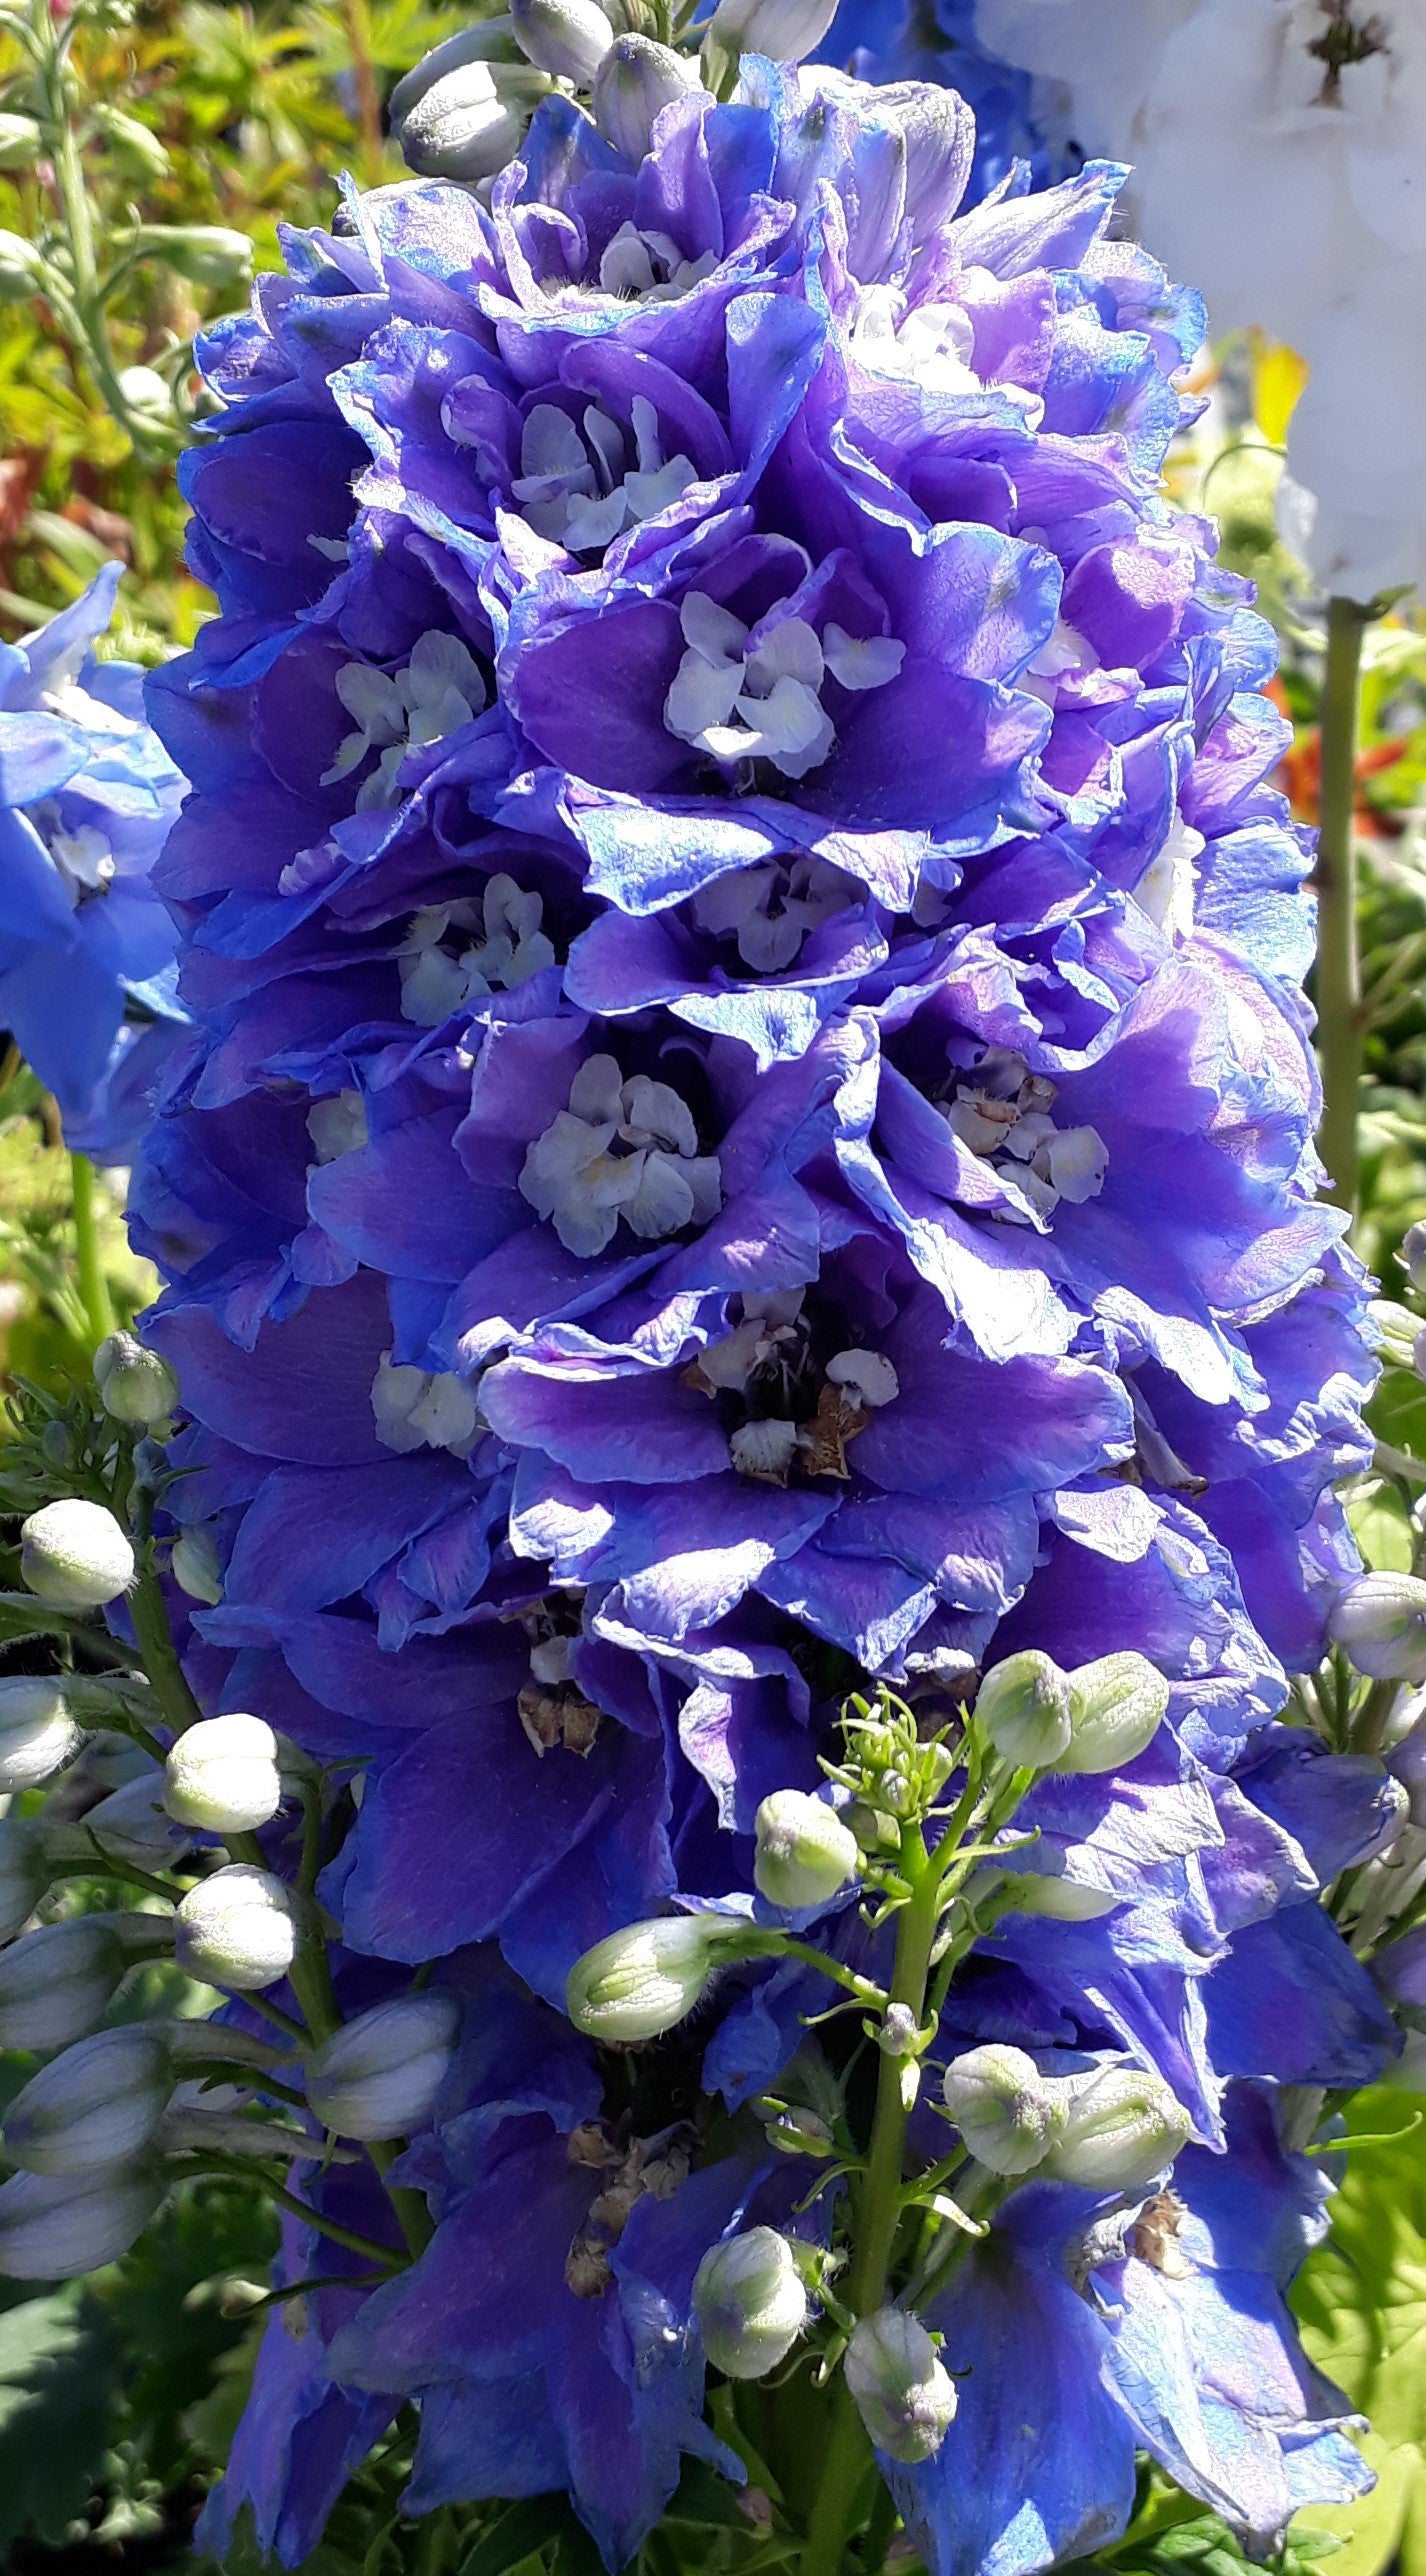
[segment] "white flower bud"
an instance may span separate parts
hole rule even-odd
[[[596,2039],[632,2043],[658,2036],[681,2021],[700,1999],[730,1933],[710,1917],[676,1915],[632,1925],[602,1939],[577,1961],[567,1981],[567,2011],[575,2026]]]
[[[244,283],[252,275],[253,243],[247,234],[232,227],[207,224],[164,224],[140,226],[135,240],[142,250],[200,287],[229,291]]]
[[[754,1873],[757,1890],[771,1904],[790,1911],[825,1905],[860,1872],[861,1856],[855,1837],[827,1803],[814,1795],[791,1789],[772,1793],[760,1803],[755,1822],[756,1846]]]
[[[93,1915],[75,1916],[37,1929],[0,1952],[0,2049],[44,2053],[68,2047],[96,2029],[131,1963],[171,1947],[171,1931],[161,1915]]]
[[[1419,1684],[1426,1681],[1426,1581],[1405,1573],[1366,1573],[1346,1587],[1333,1605],[1328,1627],[1334,1642],[1343,1646],[1354,1668],[1370,1678]]]
[[[8,171],[33,166],[43,148],[40,130],[35,120],[27,116],[8,112],[0,114],[0,170]]]
[[[266,1722],[254,1716],[235,1713],[195,1723],[176,1741],[166,1760],[163,1800],[168,1813],[183,1825],[219,1834],[251,1831],[271,1820],[281,1806],[283,1793],[277,1758],[277,1738]]]
[[[155,437],[170,435],[177,431],[178,425],[172,390],[163,377],[153,368],[139,363],[120,370],[117,379],[119,390],[127,411],[142,430]]]
[[[157,2210],[164,2196],[165,2179],[158,2165],[144,2162],[76,2177],[18,2172],[0,2186],[0,2277],[46,2281],[76,2277],[118,2260],[129,2250]]]
[[[652,128],[662,109],[681,96],[702,86],[696,62],[643,35],[628,34],[618,37],[603,57],[594,84],[595,119],[604,138],[630,162],[641,162],[649,150]]]
[[[968,179],[974,145],[974,123],[962,97],[939,83],[909,81],[882,85],[877,89],[875,103],[879,115],[889,113],[905,138],[907,159],[905,211],[925,234],[956,211]]]
[[[131,1544],[114,1515],[103,1506],[75,1496],[43,1506],[21,1523],[21,1575],[26,1586],[39,1597],[57,1607],[77,1611],[104,1606],[122,1594],[134,1580],[135,1560]]]
[[[1426,1716],[1423,1716],[1397,1744],[1388,1758],[1388,1769],[1407,1793],[1409,1823],[1418,1828],[1426,1827]]]
[[[159,1354],[150,1350],[132,1333],[122,1331],[111,1334],[99,1346],[94,1359],[94,1381],[106,1413],[128,1425],[145,1428],[170,1416],[178,1402],[179,1388],[175,1372]]]
[[[17,1676],[0,1679],[0,1791],[15,1793],[41,1784],[72,1758],[82,1739],[82,1732],[70,1712],[60,1685],[51,1679]]]
[[[530,62],[549,75],[585,87],[593,81],[601,61],[614,40],[613,28],[604,10],[593,0],[511,0],[510,17],[515,39]]]
[[[444,1992],[424,1992],[377,2005],[343,2026],[319,2047],[307,2062],[305,2088],[312,2110],[328,2129],[358,2140],[386,2140],[411,2135],[428,2125],[451,2059],[460,2015],[456,1997]]]
[[[515,54],[512,28],[508,15],[470,23],[429,50],[394,85],[387,105],[393,133],[415,103],[438,79],[473,62],[509,62]]]
[[[1043,1653],[1030,1650],[1014,1654],[993,1667],[981,1682],[975,1702],[975,1717],[996,1751],[1016,1768],[1045,1769],[1061,1760],[1071,1742],[1070,1687],[1068,1677]]]
[[[23,2086],[4,2116],[4,2146],[12,2162],[41,2174],[78,2174],[131,2159],[155,2137],[174,2089],[167,2036],[157,2025],[137,2023],[95,2033],[67,2049]]]
[[[393,135],[409,167],[418,174],[477,182],[503,169],[518,149],[527,119],[522,103],[503,93],[488,62],[470,61],[435,78],[392,123]]]
[[[181,1530],[172,1545],[170,1563],[174,1580],[188,1597],[212,1606],[218,1605],[223,1599],[223,1571],[216,1545],[210,1532],[200,1525]]]
[[[961,2054],[948,2065],[943,2080],[944,2100],[967,2149],[978,2162],[1001,2176],[1021,2175],[1040,2165],[1065,2127],[1066,2105],[1062,2095],[1044,2077],[1029,2054],[1010,2045],[986,2044]]]
[[[720,0],[710,23],[710,35],[732,56],[753,52],[779,63],[799,62],[816,50],[827,33],[836,12],[837,0]]]
[[[1121,1652],[1098,1659],[1069,1673],[1071,1744],[1056,1766],[1063,1772],[1100,1775],[1126,1766],[1147,1748],[1167,1713],[1170,1695],[1168,1682],[1146,1658],[1134,1652]]]
[[[762,2379],[783,2360],[807,2322],[808,2298],[789,2240],[769,2226],[758,2226],[713,2246],[700,2262],[693,2282],[693,2301],[707,2357],[726,2377],[744,2380]]]
[[[1411,1284],[1418,1292],[1426,1291],[1426,1221],[1417,1221],[1408,1229],[1401,1246],[1399,1258]]]
[[[50,1883],[51,1872],[46,1856],[43,1833],[38,1820],[8,1818],[0,1821],[0,1942],[8,1942],[21,1930]]]
[[[227,1991],[258,1990],[281,1980],[292,1966],[299,1940],[296,1900],[281,1878],[246,1863],[222,1868],[187,1892],[177,1910],[175,1929],[177,1962],[189,1975]]]
[[[1066,2088],[1066,2115],[1063,2130],[1042,2167],[1048,2177],[1103,2191],[1137,2189],[1171,2163],[1189,2135],[1191,2121],[1162,2079],[1149,2071],[1127,2066],[1114,2066],[1059,2080]]]
[[[929,2333],[913,2314],[888,2306],[857,2323],[844,2362],[846,2381],[874,2447],[895,2461],[911,2466],[928,2460],[938,2452],[957,2410],[956,2388],[939,2359]]]

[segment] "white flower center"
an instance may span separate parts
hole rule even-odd
[[[1099,657],[1086,638],[1062,619],[1058,619],[1052,634],[1031,661],[1016,684],[1022,691],[1036,697],[1053,710],[1057,703],[1061,681],[1095,671],[1100,667]]]
[[[1172,940],[1190,935],[1195,925],[1195,865],[1206,846],[1205,837],[1176,814],[1162,845],[1132,890],[1132,901]]]
[[[589,403],[578,427],[565,410],[546,402],[534,406],[523,424],[520,473],[512,488],[526,520],[537,533],[575,553],[600,553],[628,528],[669,508],[698,476],[690,457],[681,453],[664,460],[656,409],[644,396],[635,396],[631,405],[632,431],[628,435],[600,403]]]
[[[56,826],[45,835],[51,858],[61,878],[73,908],[77,910],[85,897],[106,891],[116,872],[116,865],[107,836],[94,826],[84,825],[71,832]]]
[[[462,1458],[471,1451],[484,1426],[474,1392],[451,1373],[424,1371],[414,1366],[393,1364],[389,1353],[380,1360],[371,1395],[377,1438],[384,1446],[403,1454],[423,1448],[440,1449]]]
[[[392,676],[372,665],[354,661],[339,668],[336,678],[337,695],[357,728],[343,738],[331,767],[323,774],[321,785],[334,784],[352,773],[374,749],[379,761],[358,792],[357,811],[386,808],[400,803],[399,772],[409,750],[446,739],[481,712],[486,702],[485,684],[476,661],[460,638],[430,629],[413,646],[409,662]]]
[[[696,1126],[687,1105],[672,1087],[641,1075],[625,1080],[613,1056],[590,1057],[574,1078],[568,1104],[528,1149],[520,1179],[521,1192],[576,1256],[593,1257],[611,1242],[621,1218],[635,1236],[657,1241],[711,1220],[723,1202],[718,1157],[699,1155]]]
[[[941,1111],[957,1136],[977,1155],[987,1160],[1027,1205],[1000,1211],[1010,1222],[1031,1222],[1031,1211],[1046,1221],[1062,1198],[1077,1206],[1100,1194],[1107,1171],[1107,1148],[1093,1126],[1059,1129],[1048,1113],[1058,1089],[1048,1078],[1031,1074],[1023,1058],[1010,1049],[988,1049],[971,1082],[959,1084],[954,1098]]]
[[[841,1350],[819,1369],[812,1357],[801,1289],[742,1299],[742,1319],[725,1337],[702,1352],[689,1373],[690,1382],[710,1396],[736,1394],[754,1406],[778,1408],[755,1413],[729,1434],[729,1451],[734,1468],[748,1480],[785,1485],[795,1464],[811,1475],[846,1476],[845,1449],[874,1412],[898,1399],[900,1388],[896,1367],[883,1354],[856,1346]]]
[[[833,622],[820,634],[802,619],[790,616],[765,630],[761,641],[749,650],[750,628],[703,592],[692,591],[682,601],[680,620],[686,649],[665,701],[665,724],[672,733],[723,763],[765,757],[784,775],[798,780],[825,760],[836,737],[819,695],[828,674],[850,692],[883,687],[897,676],[906,652],[903,642],[885,637],[854,638]]]
[[[417,1026],[436,1027],[471,1000],[518,986],[555,962],[555,948],[541,927],[543,906],[539,893],[523,891],[511,876],[501,873],[490,878],[480,899],[418,909],[398,957],[402,989],[402,1015]],[[475,934],[455,949],[450,934]]]
[[[306,1123],[318,1164],[324,1165],[366,1145],[369,1135],[365,1101],[360,1091],[348,1089],[315,1101],[307,1113]]]
[[[698,928],[713,937],[735,937],[740,958],[754,972],[778,973],[798,959],[808,934],[826,920],[856,902],[860,891],[854,879],[828,862],[810,855],[791,860],[770,861],[717,878],[692,898],[692,912]]]
[[[704,252],[695,263],[686,261],[674,239],[655,229],[640,229],[628,220],[611,239],[600,259],[599,285],[607,293],[625,301],[668,302],[686,293],[714,271],[717,261],[713,251]]]

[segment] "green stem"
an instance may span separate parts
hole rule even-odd
[[[323,2236],[353,2252],[378,2262],[386,2273],[397,2267],[399,2259],[390,2248],[340,2224],[314,2209],[270,2175],[237,2158],[211,2153],[197,2157],[187,2171],[210,2173],[219,2178],[255,2182],[267,2198]]]
[[[115,1318],[102,1263],[95,1203],[95,1170],[87,1155],[73,1151],[70,1156],[73,1222],[76,1242],[78,1278],[91,1348],[96,1348],[115,1328]]]
[[[179,1735],[204,1715],[189,1686],[174,1642],[158,1580],[146,1547],[141,1557],[142,1569],[127,1604],[148,1679],[168,1725]],[[148,1533],[137,1525],[146,1514],[142,1503],[136,1514],[136,1535],[146,1542]]]
[[[1318,1143],[1330,1177],[1330,1197],[1355,1216],[1358,1201],[1360,1092],[1364,1057],[1364,1030],[1357,928],[1357,869],[1354,812],[1362,647],[1372,610],[1339,596],[1329,602],[1325,675],[1321,708],[1320,832],[1317,857],[1318,929],[1317,983],[1318,1047],[1324,1097]]]

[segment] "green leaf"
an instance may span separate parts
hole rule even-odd
[[[457,2576],[503,2576],[562,2535],[570,2517],[566,2497],[552,2494],[536,2497],[510,2506],[480,2537],[461,2564]]]
[[[86,2510],[101,2480],[105,2458],[113,2440],[119,2392],[116,2343],[104,2311],[81,2284],[72,2284],[11,2307],[0,2318],[0,2546],[26,2533],[57,2545]]]

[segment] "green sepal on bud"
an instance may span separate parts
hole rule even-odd
[[[14,1794],[42,1784],[70,1761],[84,1739],[59,1683],[47,1678],[13,1675],[0,1680],[0,1792]]]
[[[600,63],[614,41],[614,30],[605,11],[593,0],[511,0],[510,21],[515,40],[528,60],[546,74],[584,88],[592,84]]]
[[[122,1330],[107,1336],[97,1349],[93,1365],[95,1385],[105,1411],[130,1427],[147,1428],[169,1417],[178,1403],[179,1387],[176,1373],[159,1354],[148,1349],[134,1334]]]
[[[967,2149],[979,2164],[1004,2177],[1018,2176],[1038,2168],[1065,2130],[1067,2110],[1063,2092],[1044,2077],[1031,2056],[1014,2046],[990,2043],[963,2053],[949,2063],[943,2079],[943,2099]]]
[[[157,2160],[141,2159],[130,2165],[77,2176],[17,2172],[0,2187],[0,2277],[47,2281],[76,2277],[102,2268],[126,2254],[157,2211],[165,2194],[166,2178]]]
[[[823,1799],[792,1788],[772,1793],[761,1802],[756,1814],[754,1877],[758,1892],[770,1903],[788,1912],[824,1906],[842,1891],[861,1869],[861,1855],[855,1835]]]
[[[73,2175],[128,2161],[155,2139],[174,2089],[167,2035],[158,2025],[139,2023],[97,2032],[63,2051],[21,2088],[4,2116],[3,2135],[6,2153],[14,2164],[45,2175]]]
[[[597,2040],[633,2044],[657,2037],[680,2022],[698,2002],[717,1967],[747,1939],[741,1927],[706,1915],[674,1915],[632,1925],[603,1938],[577,1961],[569,1976],[565,2004],[575,2026]]]
[[[1070,1699],[1070,1744],[1055,1766],[1063,1773],[1097,1775],[1119,1770],[1143,1752],[1157,1733],[1169,1707],[1170,1689],[1163,1675],[1144,1656],[1125,1650],[1076,1668],[1068,1675]]]
[[[222,1835],[250,1831],[270,1821],[282,1805],[283,1785],[279,1769],[277,1736],[266,1722],[252,1715],[235,1713],[195,1723],[178,1739],[167,1756],[162,1800],[169,1815],[181,1824]]]
[[[707,2357],[727,2378],[758,2381],[780,2364],[805,2326],[808,2314],[807,2294],[790,2240],[768,2226],[758,2226],[714,2245],[700,2262],[693,2282],[693,2301]]]
[[[178,1963],[189,1975],[226,1991],[257,1991],[281,1980],[291,1969],[300,1938],[298,1903],[283,1880],[261,1868],[241,1863],[220,1869],[188,1891],[175,1912],[175,1944]]]
[[[395,1999],[372,2008],[341,2027],[313,2053],[305,2070],[305,2090],[312,2109],[327,2129],[362,2142],[406,2137],[429,2125],[440,2089],[450,2066],[459,2022],[458,2000],[449,1993],[434,1991]]]
[[[138,1961],[172,1951],[171,1927],[163,1915],[80,1915],[38,1928],[0,1952],[0,2049],[44,2053],[69,2047],[97,2028],[127,1970]]]
[[[1191,2120],[1163,2080],[1146,2069],[1113,2066],[1058,2080],[1067,2089],[1065,2124],[1042,2169],[1049,2178],[1103,2191],[1137,2190],[1170,2165],[1190,2134]]]
[[[852,2334],[844,2362],[847,2384],[872,2444],[889,2458],[904,2465],[917,2465],[937,2455],[956,2413],[956,2387],[938,2357],[933,2340],[918,2318],[898,2308],[886,2307],[860,2321]]]
[[[1070,1680],[1048,1656],[1034,1649],[1011,1655],[990,1670],[980,1684],[974,1707],[974,1717],[996,1752],[1015,1768],[1046,1769],[1060,1762],[1072,1743]]]
[[[104,1506],[79,1497],[69,1497],[47,1504],[24,1520],[21,1527],[21,1577],[28,1589],[53,1606],[76,1612],[105,1606],[127,1591],[135,1577],[135,1557],[130,1541],[112,1512]]]
[[[653,125],[664,108],[683,95],[702,86],[696,62],[647,36],[630,34],[617,37],[601,61],[594,85],[593,99],[596,124],[606,140],[629,161],[639,164],[649,151]]]

